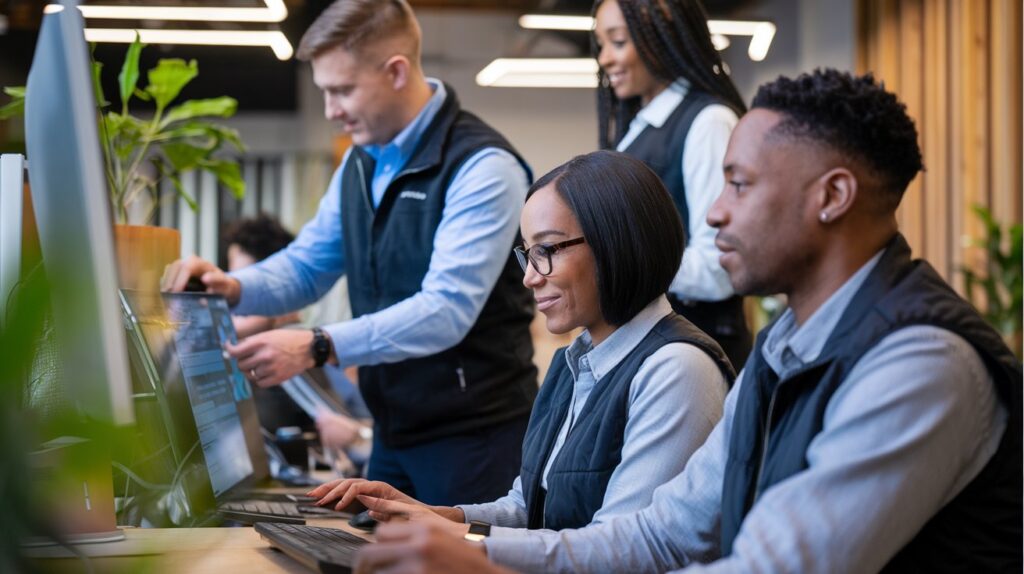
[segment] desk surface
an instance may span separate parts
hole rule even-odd
[[[237,528],[125,529],[126,540],[114,543],[78,546],[82,553],[86,555],[96,571],[144,571],[157,573],[234,574],[242,572],[291,573],[309,572],[302,565],[272,548],[250,526]],[[33,557],[73,562],[81,560],[64,548],[38,548],[26,553]],[[343,519],[309,519],[307,525],[339,528],[370,538],[363,532],[353,529]]]

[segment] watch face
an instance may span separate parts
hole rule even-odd
[[[471,542],[482,542],[485,540],[486,536],[482,534],[468,533],[464,535],[464,539]]]

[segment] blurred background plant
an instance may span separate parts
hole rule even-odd
[[[7,311],[0,319],[0,498],[5,502],[0,518],[0,572],[24,572],[31,568],[21,552],[20,542],[30,535],[45,530],[31,504],[32,483],[29,468],[29,454],[39,442],[36,423],[31,412],[24,408],[24,397],[29,379],[38,341],[42,337],[48,300],[48,291],[43,272],[36,272],[28,275],[3,308]]]
[[[161,201],[178,195],[195,211],[197,207],[196,200],[182,187],[181,174],[196,169],[210,173],[238,199],[245,195],[245,185],[237,160],[214,157],[226,143],[242,152],[245,148],[236,130],[211,122],[210,118],[229,118],[237,111],[237,101],[229,96],[189,100],[171,106],[182,90],[199,74],[196,60],[162,59],[146,73],[148,85],[139,89],[139,58],[144,45],[137,39],[128,48],[118,79],[120,109],[112,109],[103,92],[100,81],[103,64],[93,61],[92,68],[96,98],[100,110],[99,129],[112,208],[116,223],[128,224],[132,206],[145,197],[150,200],[139,223],[149,223]],[[25,87],[8,87],[3,90],[12,100],[0,109],[0,120],[24,114]],[[129,113],[129,104],[133,98],[152,104],[154,108],[151,118],[141,118]],[[170,181],[174,193],[162,194],[162,183]]]
[[[1022,315],[1024,311],[1022,289],[1022,267],[1024,263],[1024,249],[1022,245],[1022,225],[1018,223],[1004,226],[997,221],[989,209],[980,205],[974,205],[973,212],[984,225],[984,236],[980,238],[967,238],[968,245],[985,250],[984,268],[980,270],[961,265],[960,270],[964,277],[965,295],[983,315],[988,322],[999,331],[1018,357],[1022,356]]]

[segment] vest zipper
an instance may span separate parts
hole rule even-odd
[[[365,173],[363,163],[360,157],[356,157],[356,165],[359,176],[363,199],[367,207],[371,213],[375,213],[375,210],[372,205],[366,185]]]
[[[755,490],[752,504],[759,498],[760,492],[759,482],[766,460],[767,451],[770,434],[772,415],[779,385],[776,385],[771,397],[764,427],[764,434],[762,447],[762,451],[760,455],[760,460],[757,472],[754,478]]]
[[[456,373],[458,377],[459,381],[459,385],[462,393],[466,393],[466,383],[463,366],[456,367]]]

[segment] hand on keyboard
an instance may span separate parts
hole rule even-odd
[[[431,524],[415,523],[396,523],[379,526],[376,535],[377,543],[364,546],[358,552],[354,571],[358,574],[366,574],[380,570],[421,572],[425,574],[510,574],[509,571],[489,562],[483,544],[466,542]]]
[[[380,522],[403,521],[430,525],[453,536],[461,538],[469,532],[469,524],[462,522],[457,522],[436,513],[433,508],[418,502],[412,504],[402,501],[390,500],[362,495],[358,495],[358,500],[369,509],[369,516]]]
[[[397,501],[415,505],[426,506],[384,482],[374,481],[368,481],[364,479],[338,479],[324,484],[306,494],[319,499],[316,503],[319,507],[333,503],[336,510],[355,513],[360,512],[365,509],[357,498],[361,494],[381,499]]]

